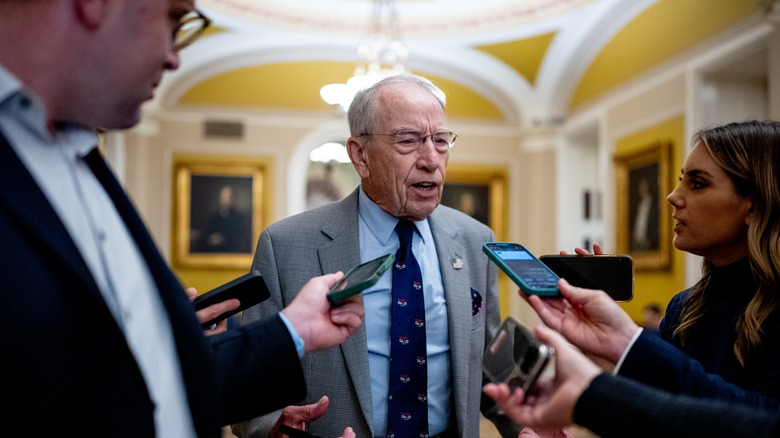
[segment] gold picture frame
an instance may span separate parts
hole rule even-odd
[[[173,191],[172,252],[174,265],[180,267],[250,268],[257,240],[262,229],[269,224],[272,217],[270,196],[271,160],[265,157],[245,156],[175,155],[173,162]]]
[[[667,141],[659,141],[629,152],[617,154],[615,158],[616,196],[616,235],[617,252],[621,254],[629,254],[633,257],[636,270],[656,270],[667,269],[670,264],[671,240],[671,213],[666,198],[670,189],[670,159],[671,143]]]
[[[508,205],[508,184],[507,169],[501,166],[454,164],[450,163],[448,166],[441,204],[454,208],[471,216],[490,227],[501,242],[508,234],[507,226],[508,222],[506,205]]]

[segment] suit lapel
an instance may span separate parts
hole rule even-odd
[[[358,218],[358,189],[341,202],[340,208],[334,210],[331,216],[325,223],[321,231],[332,239],[318,249],[318,256],[323,274],[340,271],[344,272],[360,263],[360,252]],[[343,355],[364,416],[373,434],[373,410],[365,324],[364,322],[357,332],[343,343],[340,347]]]
[[[96,148],[85,159],[98,180],[105,189],[115,206],[119,214],[126,225],[149,267],[159,289],[164,291],[166,286],[170,286],[171,274],[165,262],[160,255],[152,239],[133,205]]]
[[[8,143],[4,136],[0,132],[0,163],[2,163],[2,172],[0,172],[0,186],[9,189],[0,191],[0,208],[5,211],[11,216],[16,216],[20,227],[26,227],[32,235],[37,236],[41,244],[50,248],[52,254],[58,256],[62,264],[76,273],[78,277],[84,281],[85,287],[91,294],[105,305],[103,298],[98,289],[95,281],[80,253],[61,220],[31,175]]]
[[[192,412],[203,412],[202,406],[206,406],[211,402],[210,397],[217,393],[216,382],[203,378],[204,373],[212,372],[207,364],[201,363],[207,347],[205,340],[202,336],[191,336],[200,330],[194,312],[183,291],[182,287],[163,259],[141,219],[128,197],[96,149],[86,157],[86,161],[108,194],[138,247],[153,277],[163,304],[169,317],[183,372],[188,395],[188,399]],[[196,429],[200,435],[207,431],[209,425],[219,421],[219,412],[206,409],[206,413],[193,416]]]
[[[428,217],[438,256],[447,306],[448,322],[451,351],[451,361],[453,380],[453,394],[455,409],[455,417],[458,424],[458,430],[466,430],[466,421],[469,417],[467,410],[469,365],[471,341],[471,300],[469,276],[469,264],[463,259],[467,253],[463,247],[456,239],[458,228],[451,224],[443,214],[437,209]]]

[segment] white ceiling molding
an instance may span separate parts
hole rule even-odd
[[[287,38],[269,37],[254,39],[242,34],[226,33],[212,36],[198,43],[198,50],[182,51],[181,68],[166,75],[161,83],[155,100],[149,107],[171,111],[185,92],[198,83],[218,74],[245,67],[283,62],[322,60],[355,62],[355,44],[343,42],[338,43],[314,42],[307,37]],[[450,47],[446,48],[415,45],[411,52],[408,64],[412,70],[427,72],[462,84],[487,98],[503,113],[506,122],[512,124],[519,122],[524,109],[523,105],[534,101],[532,91],[527,81],[503,63],[479,51],[470,48]]]
[[[539,113],[532,116],[543,119],[547,117],[558,118],[565,114],[572,96],[582,77],[595,58],[621,28],[658,0],[636,0],[628,2],[621,0],[610,0],[593,5],[587,10],[577,14],[577,19],[590,24],[586,26],[569,26],[564,28],[551,46],[540,70],[537,86],[541,95],[545,96],[546,106],[539,108]]]
[[[479,0],[418,0],[398,2],[398,8],[401,17],[401,34],[410,38],[443,36],[492,32],[498,29],[515,28],[549,20],[599,0]],[[372,2],[348,0],[199,0],[199,6],[203,9],[281,31],[314,32],[329,35],[335,34],[364,36],[368,28]]]

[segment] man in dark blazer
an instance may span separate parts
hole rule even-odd
[[[131,203],[97,151],[96,128],[121,129],[138,123],[141,103],[150,98],[163,72],[178,67],[179,51],[187,41],[179,23],[191,18],[205,26],[207,22],[196,15],[192,0],[118,0],[94,2],[87,0],[0,0],[0,281],[0,317],[6,329],[0,342],[2,352],[0,394],[4,436],[219,437],[221,425],[252,417],[301,399],[305,394],[300,354],[339,344],[358,328],[363,307],[356,303],[332,311],[324,295],[341,273],[314,279],[300,292],[300,300],[259,323],[206,339],[186,294],[162,258]]]
[[[428,423],[430,436],[473,437],[479,434],[480,409],[495,422],[504,436],[518,437],[519,428],[492,410],[493,402],[483,403],[481,362],[485,345],[498,330],[500,319],[497,291],[497,269],[480,250],[484,242],[496,240],[491,229],[459,211],[439,205],[453,135],[448,129],[444,109],[444,93],[426,79],[414,76],[393,76],[358,94],[349,111],[351,135],[346,148],[361,179],[361,187],[341,201],[281,221],[268,227],[261,235],[253,267],[263,273],[273,296],[267,302],[244,313],[243,321],[254,321],[276,312],[292,300],[307,276],[347,269],[399,248],[399,240],[394,229],[401,218],[415,223],[414,252],[422,267],[425,297],[428,361]],[[232,427],[235,433],[241,436],[276,436],[278,424],[284,423],[302,427],[305,420],[312,420],[306,427],[318,436],[333,436],[347,423],[360,437],[388,436],[388,377],[391,289],[392,272],[387,274],[373,287],[363,292],[366,311],[365,325],[340,348],[331,349],[303,358],[308,391],[306,403],[314,403],[326,395],[330,402],[322,418],[323,407],[288,407],[283,414],[276,413]],[[430,340],[437,334],[448,339],[444,344]],[[437,359],[430,352],[443,351]]]

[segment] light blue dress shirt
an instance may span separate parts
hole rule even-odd
[[[452,378],[449,335],[446,303],[438,258],[428,219],[414,223],[418,231],[413,238],[413,252],[421,267],[425,304],[428,365],[428,412],[430,437],[443,432],[453,424],[451,418]],[[392,269],[389,275],[383,275],[376,284],[364,291],[365,320],[372,391],[374,430],[375,436],[387,436],[387,421],[389,377]],[[382,210],[377,204],[370,200],[361,187],[359,195],[358,217],[361,262],[366,262],[388,253],[395,254],[400,246],[395,228],[399,219]]]

